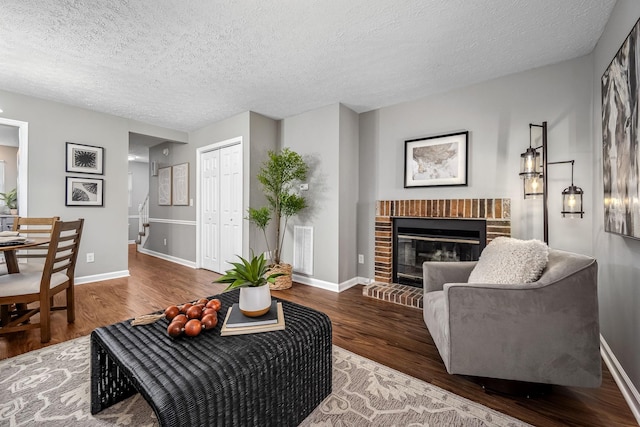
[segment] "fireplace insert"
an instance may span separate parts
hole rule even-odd
[[[486,244],[486,219],[444,219],[422,218],[394,218],[393,223],[393,282],[418,287],[423,287],[423,261],[448,261],[452,262],[477,260]]]

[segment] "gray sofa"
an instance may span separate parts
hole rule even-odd
[[[467,284],[467,279],[477,262],[425,262],[423,266],[424,274],[424,320],[449,373],[482,377],[579,387],[598,387],[601,383],[601,361],[599,347],[599,327],[597,289],[597,264],[594,258],[558,250],[550,249],[548,263],[538,281],[531,283],[499,284]]]

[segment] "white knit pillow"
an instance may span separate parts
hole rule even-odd
[[[505,237],[497,237],[485,247],[476,266],[471,273],[467,283],[507,284],[528,283],[538,280],[547,264],[549,248],[546,244],[538,240],[521,240]]]

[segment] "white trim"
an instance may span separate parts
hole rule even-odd
[[[640,394],[626,373],[602,335],[600,335],[601,347],[601,354],[608,368],[633,414],[640,425]]]
[[[121,270],[123,271],[118,271],[88,276],[76,277],[74,280],[74,284],[77,285],[108,280],[125,277],[129,277],[130,275],[129,270]]]
[[[18,203],[19,215],[24,216],[28,216],[28,150],[28,122],[26,122],[0,117],[0,124],[17,127],[20,129],[18,134],[19,138],[19,156],[20,158],[18,168]]]
[[[158,252],[153,251],[145,248],[138,248],[138,252],[159,258],[168,261],[172,262],[188,267],[192,268],[196,268],[195,262],[179,258]]]
[[[311,286],[318,288],[327,290],[338,293],[348,289],[361,283],[361,278],[355,277],[347,281],[338,284],[317,279],[301,275],[296,274],[292,274],[292,280],[299,283]]]
[[[161,223],[179,225],[187,225],[194,226],[196,225],[196,221],[188,220],[176,220],[172,219],[154,218],[149,218],[149,223]]]
[[[128,244],[134,244],[137,242],[134,240],[130,240],[129,239]]]
[[[243,142],[243,136],[239,136],[201,147],[196,149],[196,200],[195,204],[196,216],[196,257],[195,268],[201,268],[201,222],[200,201],[202,200],[201,195],[201,169],[202,155],[207,152],[220,149],[238,144],[241,146],[242,160],[243,194],[244,192],[244,176],[245,162]],[[243,202],[242,213],[245,209],[244,202],[244,195],[243,197]]]
[[[139,215],[128,215],[128,218],[131,219],[137,219],[141,216]]]

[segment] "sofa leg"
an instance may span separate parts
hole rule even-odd
[[[476,382],[481,385],[485,393],[502,395],[514,397],[525,397],[529,399],[545,395],[550,394],[552,386],[549,384],[536,383],[517,381],[489,378],[477,378]]]

